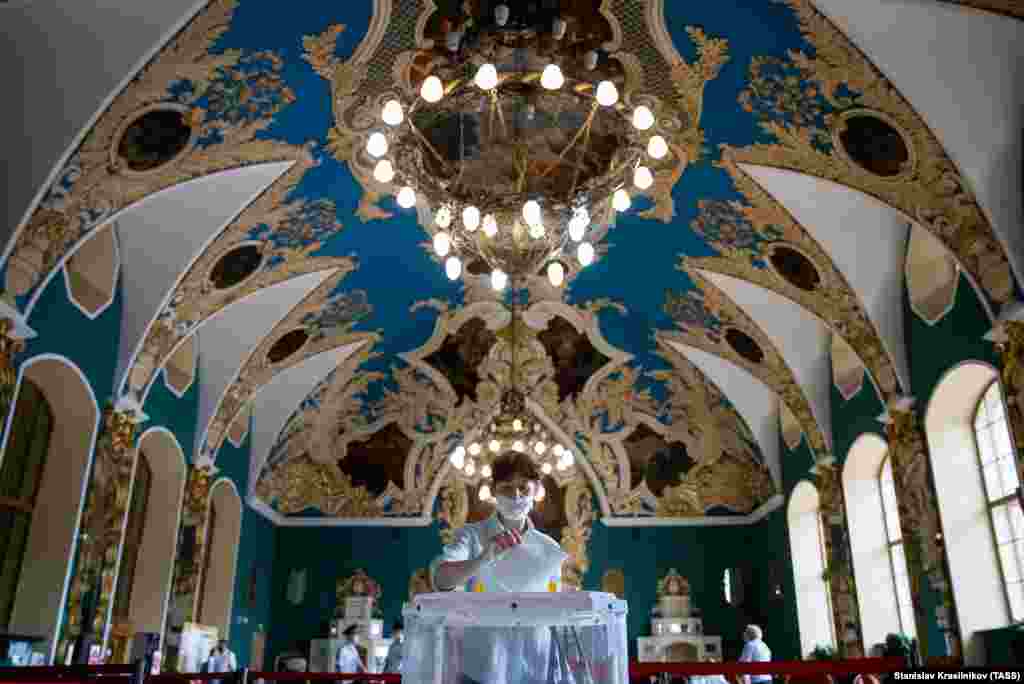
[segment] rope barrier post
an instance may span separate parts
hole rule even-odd
[[[132,676],[132,680],[133,684],[144,684],[147,674],[147,659],[143,657],[135,659],[135,670]]]

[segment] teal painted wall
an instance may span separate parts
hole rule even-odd
[[[590,566],[584,578],[584,589],[600,590],[602,577],[608,569],[622,569],[626,577],[625,598],[629,606],[628,627],[630,658],[637,658],[636,637],[650,635],[650,609],[656,605],[656,582],[673,567],[690,581],[691,604],[702,612],[705,634],[722,636],[725,659],[737,659],[742,646],[741,633],[746,624],[759,623],[776,658],[795,657],[799,651],[799,640],[791,626],[796,620],[793,588],[784,584],[782,596],[777,598],[771,588],[772,566],[792,584],[791,564],[783,517],[777,511],[755,525],[728,527],[655,527],[611,528],[598,521],[594,525],[589,548]],[[725,568],[739,568],[744,581],[744,600],[739,608],[725,603],[722,580]]]
[[[288,649],[296,642],[317,637],[321,624],[332,618],[335,608],[335,587],[337,578],[361,568],[381,584],[382,594],[380,604],[387,635],[394,620],[400,617],[402,603],[407,601],[409,581],[415,570],[426,567],[441,550],[439,527],[436,522],[427,527],[416,528],[356,527],[298,528],[278,528],[273,583],[272,624],[266,662],[270,665],[276,655]],[[306,591],[303,601],[295,606],[286,599],[287,583],[292,570],[307,570]]]
[[[918,317],[910,308],[909,299],[904,294],[905,336],[911,381],[910,394],[916,398],[915,408],[923,418],[929,399],[945,373],[960,362],[974,359],[996,364],[995,347],[982,338],[992,326],[975,292],[965,277],[961,276],[954,306],[946,316],[933,326]],[[885,427],[876,419],[885,409],[870,383],[866,381],[861,391],[847,402],[832,386],[832,429],[835,457],[840,466],[844,464],[851,447],[858,437],[869,432],[885,437]],[[937,624],[933,621],[928,627],[929,655],[946,655],[945,645]],[[922,590],[922,600],[929,615],[934,615],[934,609],[941,598],[925,585]],[[787,498],[795,483],[789,479],[786,490]]]
[[[626,599],[629,605],[628,629],[631,657],[636,658],[636,637],[650,634],[650,608],[654,605],[657,580],[673,567],[690,580],[694,605],[702,610],[707,634],[722,635],[726,657],[737,658],[741,645],[740,632],[750,621],[761,625],[777,658],[796,657],[799,651],[792,574],[783,513],[775,512],[754,526],[709,528],[687,527],[610,528],[598,521],[594,524],[589,549],[590,566],[583,582],[586,590],[600,590],[602,576],[608,569],[621,568],[626,574]],[[321,623],[332,617],[335,605],[335,579],[361,567],[381,583],[383,594],[381,603],[386,634],[406,599],[409,580],[414,570],[426,566],[440,551],[440,537],[436,524],[426,528],[278,528],[274,574],[271,640],[267,662],[297,641],[314,638]],[[746,599],[741,609],[725,604],[721,578],[726,567],[743,568]],[[286,600],[287,581],[292,570],[307,569],[307,593],[302,603],[296,607]],[[770,580],[777,575],[783,580],[782,597],[775,597]]]

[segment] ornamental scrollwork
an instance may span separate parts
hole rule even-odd
[[[991,225],[970,189],[946,151],[912,106],[851,41],[814,6],[813,0],[782,0],[796,13],[803,36],[814,49],[813,55],[791,50],[787,59],[757,58],[752,62],[750,87],[740,95],[740,105],[756,116],[762,129],[777,141],[769,144],[756,144],[738,149],[724,146],[722,156],[735,162],[786,168],[843,184],[875,197],[919,222],[948,248],[994,303],[1003,303],[1013,295],[1013,279],[1008,259]],[[909,158],[898,174],[891,177],[875,174],[848,157],[839,139],[852,115],[881,118],[904,138]]]

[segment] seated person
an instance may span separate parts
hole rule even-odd
[[[492,464],[492,490],[495,495],[495,512],[484,521],[467,524],[457,531],[453,541],[430,566],[431,583],[437,591],[450,591],[460,587],[475,592],[542,592],[557,589],[560,582],[560,564],[567,556],[555,541],[535,528],[529,516],[540,485],[540,471],[528,455],[515,451],[502,453]],[[494,628],[470,628],[465,630],[462,642],[463,684],[525,684],[548,681],[551,637],[548,627]],[[551,576],[551,567],[559,568],[557,577]]]
[[[762,631],[758,625],[748,625],[744,631],[744,639],[745,643],[738,662],[745,662],[758,663],[771,661],[771,651],[762,638]],[[772,676],[768,674],[756,674],[754,675],[743,675],[741,681],[745,684],[771,684]]]

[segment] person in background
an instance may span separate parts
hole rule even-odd
[[[338,653],[336,663],[336,671],[342,673],[350,673],[365,672],[366,669],[360,657],[355,644],[355,636],[357,629],[357,625],[351,625],[343,631],[344,642]]]
[[[212,673],[219,673],[236,672],[238,668],[236,655],[228,648],[227,640],[221,639],[211,652],[207,664],[206,671]],[[220,684],[221,680],[211,680],[211,684]]]
[[[756,625],[748,625],[744,631],[745,644],[738,662],[769,662],[771,658],[771,651],[762,638],[762,629]],[[770,683],[773,677],[768,674],[756,674],[754,675],[743,675],[744,684]]]
[[[690,678],[690,684],[729,684],[728,680],[721,674],[713,674],[711,675],[696,676]],[[718,663],[722,661],[715,656],[711,655],[705,655],[702,662],[709,663]]]
[[[401,673],[402,669],[402,660],[404,636],[403,622],[400,619],[393,624],[392,633],[392,641],[388,651],[383,671],[389,673]]]

